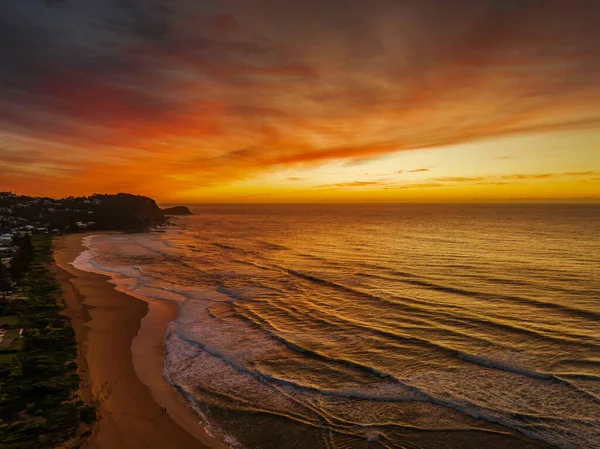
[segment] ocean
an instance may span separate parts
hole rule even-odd
[[[165,334],[165,377],[182,393],[214,433],[235,448],[293,449],[346,448],[600,448],[600,207],[592,205],[192,205],[193,216],[178,218],[166,232],[88,236],[84,242],[88,249],[73,263],[77,268],[104,273],[135,296],[176,303],[180,312]]]

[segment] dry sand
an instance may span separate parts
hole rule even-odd
[[[106,276],[77,270],[70,263],[85,249],[82,244],[83,233],[57,237],[54,256],[59,280],[62,286],[67,307],[66,312],[72,319],[78,340],[80,374],[83,380],[82,398],[97,407],[99,419],[83,449],[115,449],[226,448],[207,433],[199,420],[180,394],[175,391],[162,376],[163,360],[163,341],[166,325],[174,319],[177,312],[174,304],[150,300],[146,302],[115,290]],[[164,406],[168,412],[161,412]]]

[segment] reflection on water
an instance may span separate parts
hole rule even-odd
[[[167,335],[166,375],[194,404],[199,413],[232,445],[250,448],[479,448],[530,447],[599,448],[600,436],[600,208],[593,206],[422,205],[334,206],[238,206],[195,207],[196,216],[183,218],[167,233],[101,236],[87,240],[92,250],[79,258],[78,265],[133,279],[132,290],[143,296],[180,303],[180,314]]]

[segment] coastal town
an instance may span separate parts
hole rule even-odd
[[[0,192],[0,260],[5,266],[10,265],[13,258],[18,253],[18,247],[15,243],[21,236],[36,234],[55,234],[91,228],[95,225],[93,218],[96,208],[101,205],[101,199],[92,197],[71,197],[63,199],[58,199],[22,196],[9,192]]]
[[[0,262],[0,364],[11,362],[17,352],[23,349],[23,330],[19,316],[13,312],[19,309],[19,304],[27,300],[25,290],[19,287],[18,283],[30,266],[33,255],[33,248],[30,234],[26,233],[11,234],[11,240],[3,239],[3,243],[7,243],[7,246],[0,246],[0,250],[9,249],[8,257],[3,257]]]
[[[165,215],[152,199],[129,194],[105,195],[96,194],[89,196],[76,197],[72,196],[60,199],[19,195],[11,192],[0,192],[0,292],[3,307],[0,307],[0,351],[13,352],[21,347],[18,338],[22,337],[23,329],[19,328],[16,318],[4,316],[9,303],[24,298],[23,294],[17,291],[17,283],[28,269],[33,255],[32,236],[48,236],[81,231],[110,229],[127,230],[142,230],[153,225],[164,225],[166,221]]]
[[[144,230],[151,226],[165,225],[167,221],[164,213],[151,198],[123,193],[111,195],[96,194],[89,196],[76,197],[72,196],[60,199],[45,197],[34,197],[19,195],[9,192],[0,192],[0,244],[5,247],[10,245],[11,238],[16,234],[22,233],[37,234],[55,234],[91,230]]]
[[[76,359],[77,353],[75,335],[69,318],[62,313],[64,305],[60,286],[54,268],[54,236],[93,230],[111,230],[139,232],[160,228],[168,222],[165,214],[151,198],[131,194],[97,195],[58,199],[18,195],[10,192],[0,192],[0,447],[4,449],[54,447],[67,441],[84,437],[96,415],[94,408],[79,398],[80,380]]]
[[[10,239],[8,235],[21,232],[38,233],[57,233],[73,231],[80,229],[86,229],[95,225],[94,217],[102,205],[102,195],[95,195],[88,197],[70,197],[58,199],[17,195],[11,192],[0,192],[0,231],[2,236],[0,242]]]
[[[61,312],[60,291],[51,268],[53,235],[85,229],[95,224],[91,218],[102,201],[97,198],[68,198],[60,200],[22,196],[3,191],[0,195],[0,398],[0,439],[2,448],[24,447],[42,447],[72,438],[83,423],[93,420],[94,410],[77,400],[75,394],[79,386],[77,366],[73,361],[76,355],[74,335],[69,321]]]
[[[19,196],[9,192],[0,192],[0,364],[10,363],[19,351],[23,349],[23,329],[19,315],[12,313],[17,309],[16,305],[27,299],[26,295],[18,286],[18,282],[30,266],[33,250],[31,238],[32,234],[49,234],[48,227],[51,223],[46,219],[46,215],[62,206],[51,199],[34,198]],[[54,232],[59,234],[60,229],[54,228]]]
[[[22,349],[23,329],[17,316],[7,314],[12,303],[26,299],[23,292],[18,291],[17,282],[28,269],[32,255],[31,235],[40,235],[57,234],[92,228],[97,224],[91,219],[102,202],[101,198],[87,197],[58,199],[22,196],[9,192],[0,192],[0,357],[0,363],[11,361],[17,351]]]

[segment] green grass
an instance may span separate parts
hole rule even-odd
[[[90,422],[96,414],[77,399],[76,395],[80,382],[75,361],[77,353],[75,335],[69,319],[61,313],[61,291],[50,265],[52,261],[52,242],[50,237],[39,237],[34,240],[34,259],[29,271],[19,282],[19,287],[27,290],[27,299],[12,302],[13,312],[19,315],[24,332],[23,338],[15,340],[18,352],[0,355],[0,449],[27,449],[56,447],[76,434],[80,422]]]

